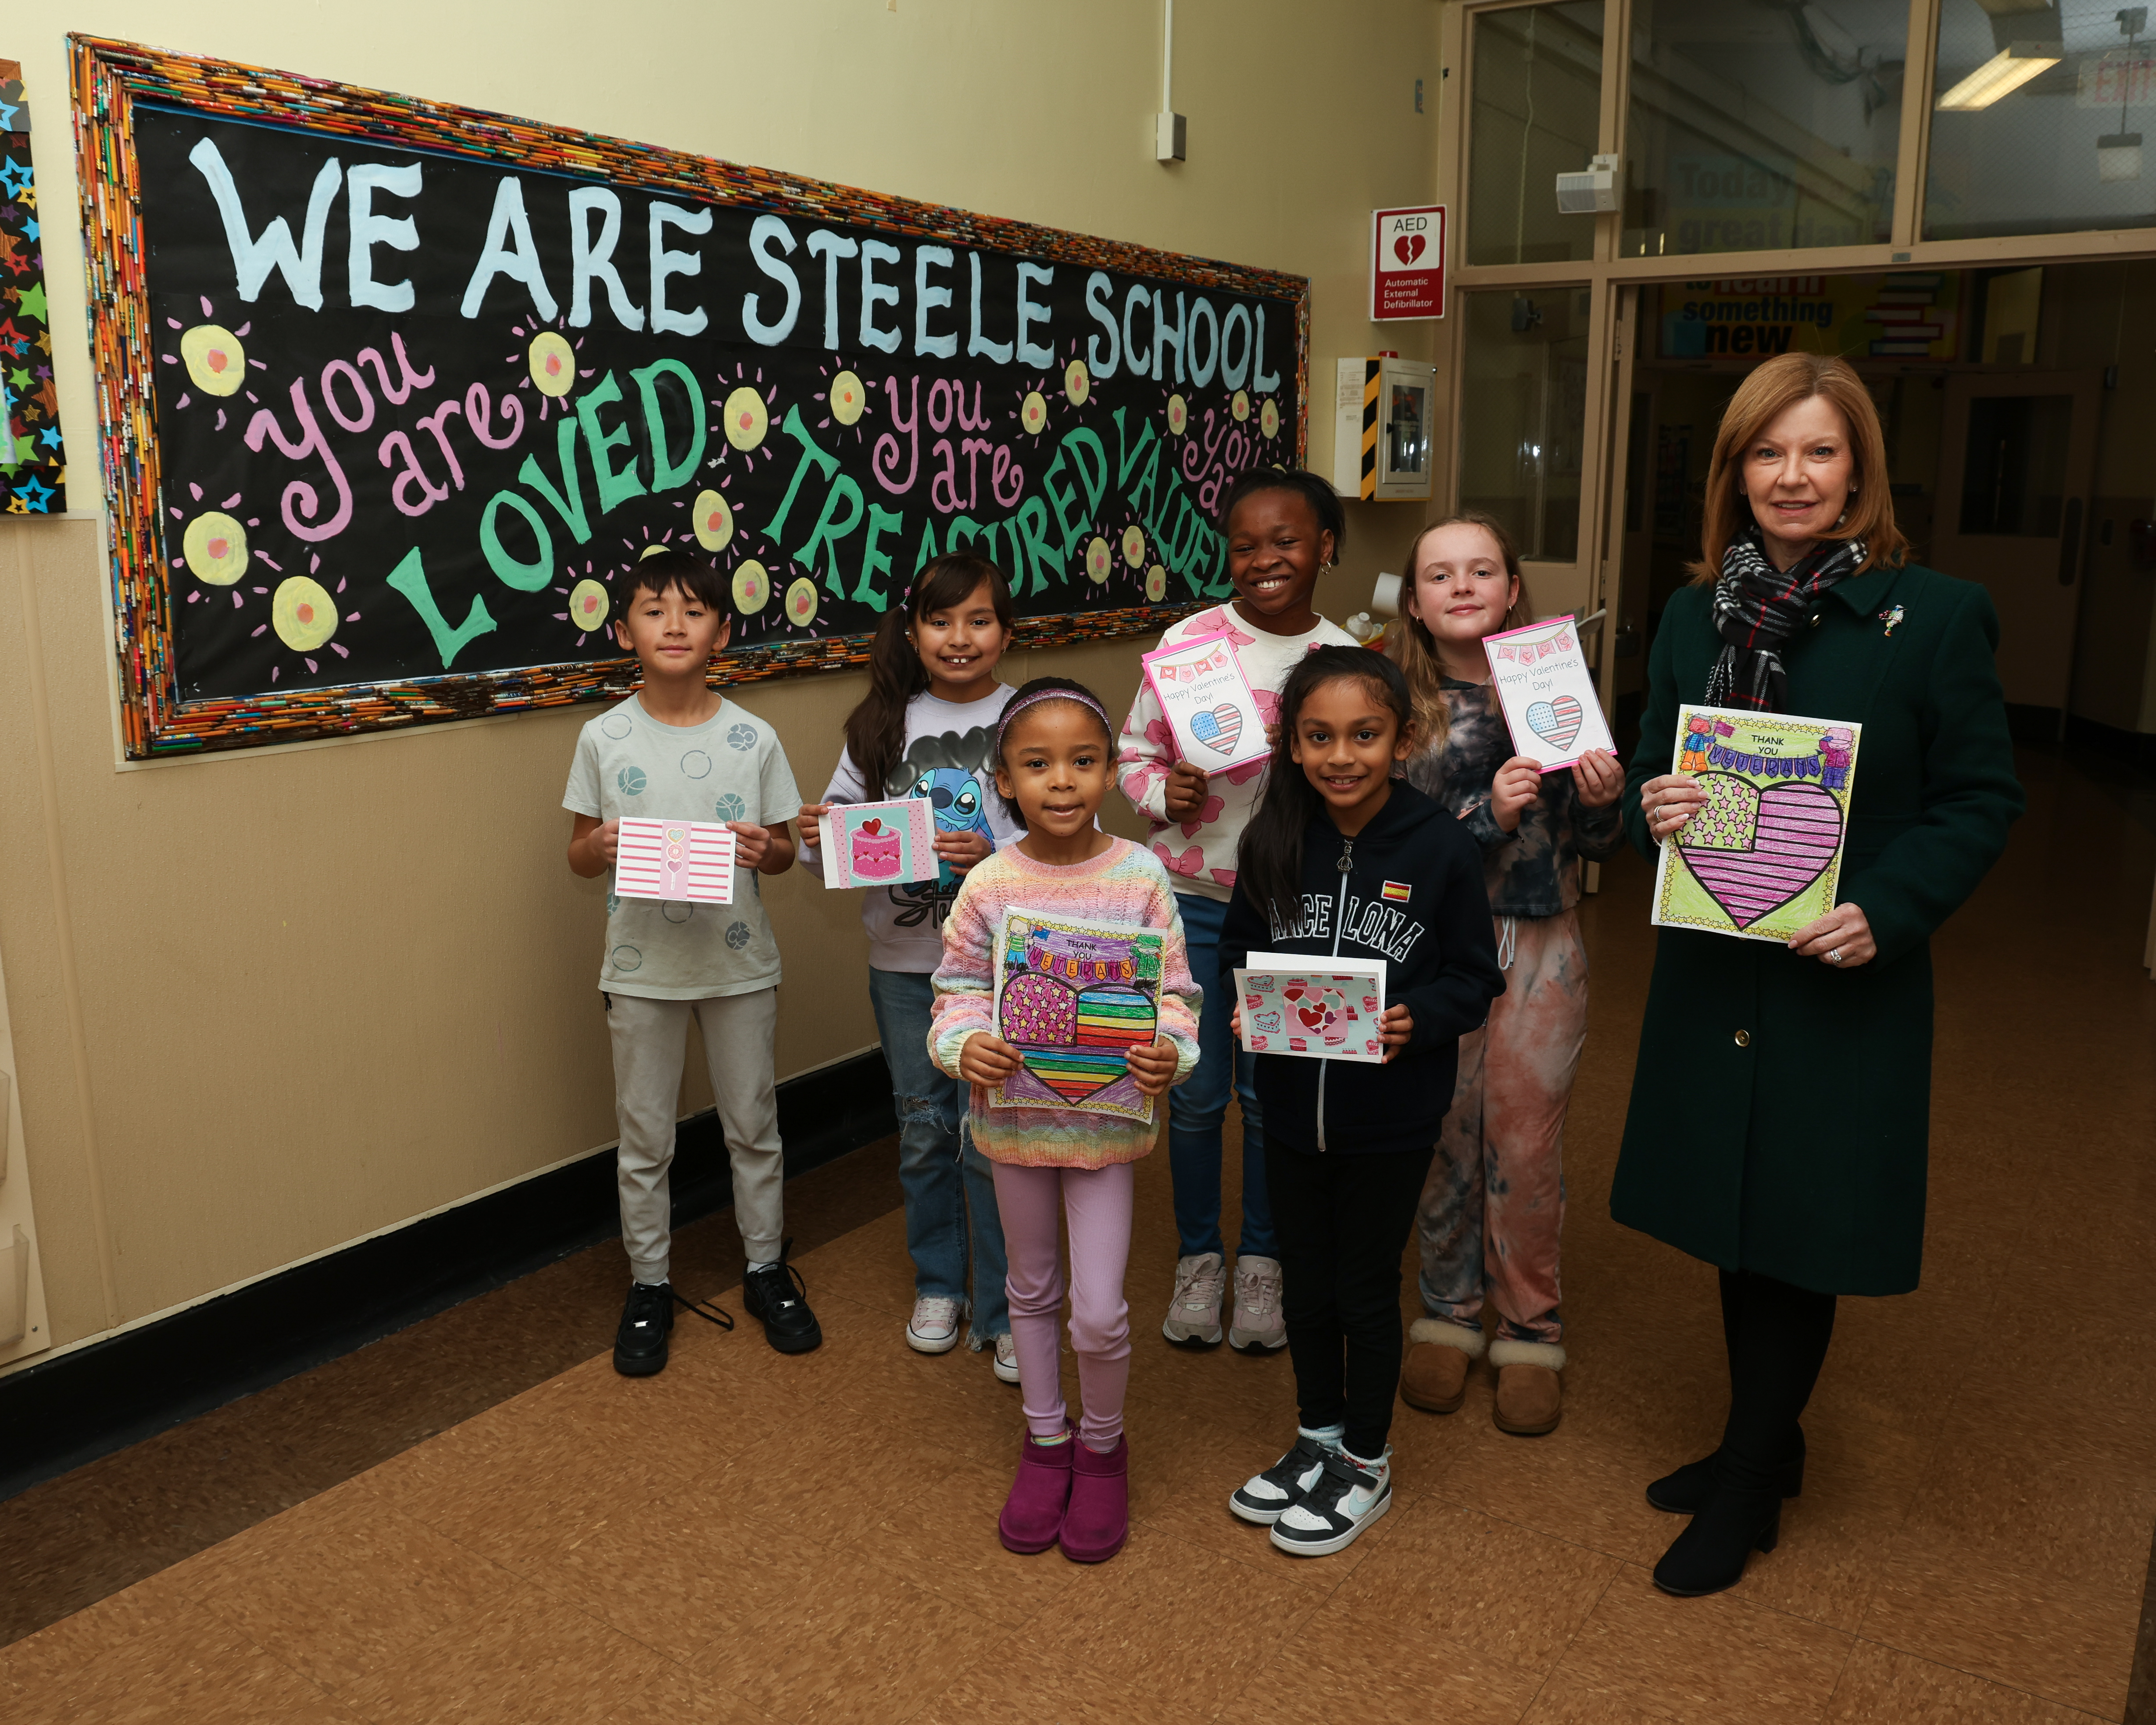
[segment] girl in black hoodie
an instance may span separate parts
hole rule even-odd
[[[1455,1081],[1457,1039],[1483,1024],[1491,1001],[1502,993],[1477,845],[1443,808],[1392,775],[1414,746],[1410,691],[1398,666],[1368,649],[1315,648],[1288,675],[1265,798],[1240,842],[1237,881],[1221,938],[1224,968],[1242,967],[1250,951],[1383,959],[1386,976],[1383,1065],[1260,1054],[1255,1072],[1284,1278],[1284,1313],[1301,1409],[1297,1437],[1287,1453],[1231,1495],[1234,1513],[1271,1527],[1272,1543],[1291,1554],[1321,1556],[1343,1549],[1391,1503],[1389,1430],[1401,1361],[1400,1261]]]

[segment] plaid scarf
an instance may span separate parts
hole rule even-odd
[[[1814,600],[1855,572],[1865,560],[1866,548],[1861,541],[1825,542],[1787,571],[1777,571],[1762,552],[1760,531],[1755,523],[1734,539],[1726,550],[1712,599],[1713,618],[1724,644],[1708,676],[1704,703],[1710,706],[1776,711],[1785,711],[1786,677],[1779,648],[1806,621]]]

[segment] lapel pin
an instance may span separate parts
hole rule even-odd
[[[1904,608],[1897,603],[1877,614],[1885,624],[1884,635],[1890,637],[1895,629],[1904,619]]]

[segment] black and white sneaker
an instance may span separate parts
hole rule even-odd
[[[672,1327],[675,1296],[670,1283],[648,1285],[633,1281],[617,1332],[613,1363],[618,1373],[634,1377],[655,1374],[663,1369],[668,1359],[668,1333]]]
[[[749,1272],[743,1280],[743,1303],[748,1313],[762,1322],[768,1342],[777,1351],[791,1355],[817,1349],[823,1338],[819,1325],[805,1300],[805,1285],[798,1271],[785,1260],[785,1250],[790,1240],[783,1245],[779,1261]]]
[[[1341,1449],[1326,1455],[1317,1479],[1279,1514],[1269,1536],[1274,1546],[1293,1555],[1313,1557],[1332,1554],[1344,1549],[1389,1508],[1392,1497],[1389,1445],[1383,1457],[1366,1462]]]
[[[1229,1503],[1232,1513],[1248,1522],[1270,1527],[1277,1522],[1281,1513],[1317,1480],[1325,1456],[1337,1450],[1338,1440],[1316,1435],[1306,1429],[1299,1428],[1295,1445],[1271,1467],[1255,1476],[1232,1493]]]

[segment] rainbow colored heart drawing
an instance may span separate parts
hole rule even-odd
[[[1568,747],[1580,730],[1584,711],[1578,699],[1569,694],[1560,694],[1548,701],[1535,701],[1527,707],[1525,716],[1530,729],[1560,751]]]
[[[1820,785],[1801,781],[1773,785],[1763,790],[1731,774],[1712,773],[1698,776],[1708,801],[1677,837],[1677,850],[1694,877],[1739,930],[1749,928],[1806,891],[1831,865],[1842,842],[1843,812],[1833,797]]]
[[[1243,729],[1243,714],[1235,705],[1224,703],[1211,710],[1201,711],[1193,716],[1188,722],[1191,733],[1198,742],[1224,756],[1234,750]]]

